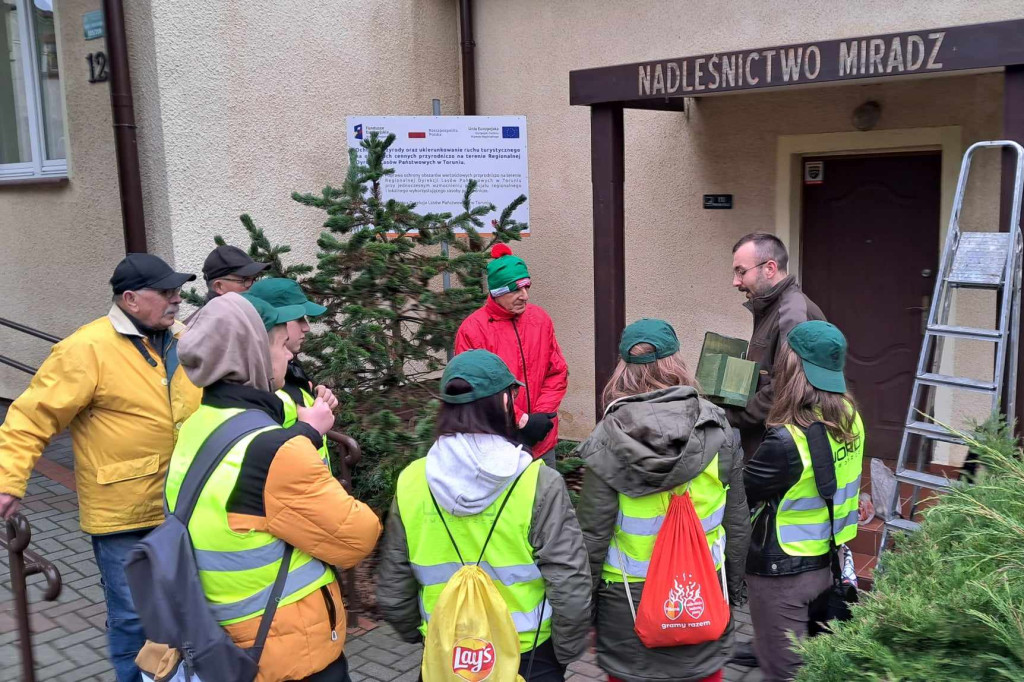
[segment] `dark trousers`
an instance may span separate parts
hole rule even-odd
[[[831,568],[824,568],[793,575],[768,577],[747,574],[750,615],[755,634],[753,642],[756,656],[765,682],[785,682],[793,679],[802,664],[802,659],[792,648],[788,633],[792,633],[799,639],[806,638],[808,631],[808,609],[810,602],[828,588],[832,582]]]
[[[106,621],[109,652],[117,682],[141,682],[141,674],[135,663],[135,659],[145,642],[145,637],[140,620],[135,611],[132,597],[127,584],[124,568],[124,563],[130,549],[151,531],[145,530],[92,536],[93,549],[105,598],[107,612]]]
[[[303,682],[352,682],[348,672],[347,659],[343,653],[336,661],[332,663],[326,668],[306,678]]]
[[[552,641],[549,639],[532,651],[522,653],[519,672],[526,682],[564,682],[566,666],[560,664],[556,658]],[[531,670],[531,656],[533,661]]]

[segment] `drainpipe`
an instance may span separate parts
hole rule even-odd
[[[125,247],[126,253],[147,252],[146,234],[133,102],[130,78],[123,5],[122,0],[103,0],[103,6],[107,48],[110,67],[110,90]]]
[[[472,0],[460,0],[461,49],[462,57],[463,115],[476,115],[475,57],[474,53],[475,43],[473,39],[472,16]]]

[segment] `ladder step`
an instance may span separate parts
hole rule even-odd
[[[926,330],[932,334],[951,337],[975,340],[993,341],[997,341],[1001,339],[1003,334],[1000,330],[944,325],[929,325]]]
[[[896,518],[885,522],[885,526],[892,530],[898,530],[908,532],[914,532],[920,529],[920,524],[909,520]]]
[[[1007,259],[1012,242],[1010,233],[988,232],[963,232],[955,248],[951,270],[945,281],[958,286],[969,286],[987,288],[998,287],[1002,282],[1007,265]]]
[[[915,421],[905,425],[906,431],[932,439],[955,444],[964,444],[962,439],[953,434],[949,433],[945,428],[931,423],[919,421]]]
[[[923,487],[935,490],[950,490],[950,482],[946,477],[908,469],[897,471],[895,476],[898,481],[918,487]]]
[[[953,287],[963,289],[971,289],[994,290],[1000,289],[1002,284],[1001,277],[998,281],[990,278],[972,278],[968,276],[962,277],[949,277],[945,278],[946,282]]]
[[[996,387],[994,381],[983,381],[972,379],[933,373],[919,374],[917,378],[920,383],[922,383],[933,386],[943,386],[960,388],[968,390],[991,393],[995,391]]]

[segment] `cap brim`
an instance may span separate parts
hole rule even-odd
[[[287,322],[297,320],[306,316],[306,308],[302,305],[288,305],[290,306],[274,307],[278,314],[278,324],[283,324]]]
[[[186,283],[197,279],[195,274],[174,272],[154,282],[147,284],[145,288],[162,290],[173,289],[180,287]]]
[[[271,264],[267,263],[262,263],[254,262],[249,264],[242,266],[227,273],[237,275],[243,277],[248,277],[256,275],[271,267]]]
[[[316,317],[322,315],[328,311],[326,307],[307,300],[303,305],[305,311],[305,315],[309,317]]]
[[[809,383],[814,387],[820,390],[835,393],[845,393],[847,389],[844,375],[842,371],[831,370],[813,364],[806,360],[802,360],[803,369]]]

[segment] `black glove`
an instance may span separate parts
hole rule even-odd
[[[521,439],[524,445],[531,448],[545,438],[554,426],[553,420],[557,415],[557,413],[533,413],[528,416],[528,421],[520,430]]]

